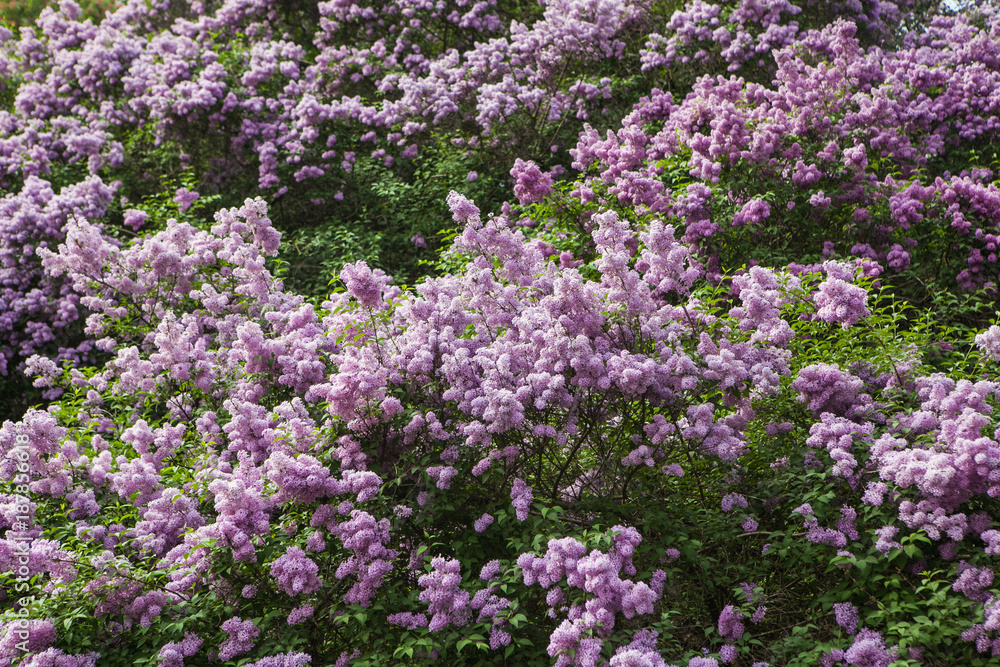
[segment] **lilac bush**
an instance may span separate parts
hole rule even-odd
[[[259,665],[509,664],[578,666],[990,664],[1000,650],[1000,608],[993,559],[999,553],[1000,435],[995,321],[935,319],[906,306],[907,295],[995,286],[996,185],[976,150],[994,141],[995,12],[948,14],[917,23],[911,5],[688,4],[669,17],[660,3],[560,0],[529,7],[503,2],[164,2],[128,2],[98,25],[81,21],[72,1],[42,14],[36,27],[5,38],[0,73],[11,84],[3,119],[6,200],[4,359],[27,372],[49,402],[0,425],[0,658],[14,665],[238,664]],[[454,190],[435,204],[451,215],[428,223],[456,230],[435,274],[406,286],[371,259],[344,263],[331,293],[312,299],[287,284],[281,245],[301,239],[274,224],[307,197],[315,208],[402,169],[443,146],[462,187],[505,186],[497,212]],[[651,85],[682,59],[747,75],[748,79],[705,76],[690,91],[651,91],[621,120],[610,109],[618,87]],[[150,187],[128,169],[138,159],[176,161],[198,174]],[[586,120],[572,155],[577,173],[564,181],[556,143]],[[626,82],[603,75],[634,60],[642,43],[646,74]],[[254,196],[204,219],[216,193],[234,189]],[[399,233],[416,249],[424,228]]]
[[[461,187],[499,205],[512,185],[520,202],[537,201],[570,162],[567,154],[584,122],[615,127],[631,101],[662,83],[657,72],[635,75],[644,61],[673,62],[673,56],[649,55],[659,46],[709,38],[725,48],[718,68],[699,56],[697,73],[728,69],[723,65],[765,59],[764,72],[773,70],[772,50],[816,41],[809,32],[839,17],[858,22],[865,43],[890,47],[897,26],[920,15],[921,3],[804,4],[742,2],[726,7],[698,2],[677,12],[647,0],[549,0],[538,5],[507,0],[471,0],[320,3],[226,0],[129,0],[95,23],[71,0],[44,9],[35,24],[0,33],[0,73],[5,93],[0,118],[0,183],[11,220],[0,232],[3,247],[28,250],[4,259],[5,281],[0,311],[1,361],[13,373],[35,351],[57,360],[97,359],[81,329],[86,314],[63,283],[40,271],[34,249],[63,243],[72,214],[104,223],[107,238],[122,239],[151,219],[160,226],[172,215],[188,222],[205,219],[206,198],[219,196],[237,207],[247,193],[269,197],[295,242],[287,244],[288,277],[320,294],[341,264],[360,258],[392,267],[412,281],[421,274],[417,257],[429,262],[441,244],[436,225],[448,189]],[[943,182],[963,206],[977,207],[984,196],[973,173],[970,184]],[[639,204],[663,194],[656,178],[642,177],[626,188]],[[984,248],[964,281],[974,285],[991,265],[991,252]],[[932,119],[906,124],[907,130],[936,124],[949,107],[943,100]],[[770,203],[762,200],[743,217],[759,221]],[[967,25],[946,35],[956,45],[970,39]],[[970,118],[965,135],[979,135],[989,125]],[[891,265],[905,264],[909,248],[902,244]],[[710,36],[700,22],[723,21]],[[678,99],[689,89],[684,83],[674,91]],[[900,202],[907,212],[921,202]]]
[[[0,328],[4,335],[3,364],[16,365],[36,351],[72,360],[89,351],[69,325],[86,317],[63,284],[40,273],[33,249],[58,246],[73,214],[138,227],[166,185],[149,172],[165,162],[170,170],[193,169],[202,185],[169,186],[164,206],[184,215],[205,191],[253,190],[286,201],[290,208],[318,223],[316,211],[343,212],[344,191],[372,198],[371,170],[412,178],[419,150],[435,147],[434,133],[450,134],[445,144],[470,165],[535,143],[571,142],[573,124],[607,107],[611,80],[591,71],[626,52],[627,41],[649,16],[646,2],[551,2],[523,15],[496,2],[453,0],[443,3],[322,3],[309,9],[304,3],[175,0],[151,3],[131,0],[95,24],[72,0],[44,9],[35,25],[0,34],[0,74],[8,99],[2,111],[2,182],[9,220],[2,232],[6,272]]]
[[[937,16],[923,30],[907,32],[897,48],[864,49],[862,33],[874,25],[841,19],[815,30],[783,33],[779,43],[761,42],[774,66],[773,80],[702,75],[687,96],[654,88],[612,132],[586,126],[575,148],[570,151],[581,177],[554,202],[559,206],[625,206],[668,217],[718,277],[746,261],[811,266],[836,256],[878,261],[891,279],[898,272],[951,289],[996,288],[997,195],[992,168],[978,156],[981,145],[994,146],[996,126],[988,82],[996,78],[996,13],[987,7],[980,15]],[[716,6],[701,2],[689,5],[690,17],[674,16],[670,53],[696,40],[716,40],[733,25]],[[859,293],[842,284],[833,277],[818,297],[821,319],[849,323],[866,308]],[[771,5],[771,21],[779,20],[781,3]],[[752,5],[763,11],[761,3],[740,3],[731,16]],[[874,7],[868,18],[876,23],[879,10]],[[590,228],[584,216],[576,226]]]
[[[963,606],[988,604],[992,578],[969,579],[998,542],[983,500],[992,496],[992,405],[1000,392],[994,382],[923,373],[911,350],[927,343],[876,306],[873,280],[838,262],[792,273],[757,266],[726,285],[709,284],[692,248],[661,223],[634,223],[610,210],[595,216],[596,261],[584,270],[569,265],[507,216],[483,217],[473,202],[455,193],[448,201],[462,228],[451,254],[464,268],[404,291],[361,261],[341,271],[344,288],[319,307],[288,291],[266,266],[281,244],[261,199],[217,213],[211,229],[171,220],[163,230],[124,244],[105,239],[98,226],[77,218],[59,248],[40,251],[43,270],[68,282],[91,313],[85,324],[109,363],[60,371],[35,358],[30,365],[41,384],[65,389],[62,399],[0,428],[4,480],[13,503],[0,556],[14,573],[19,543],[29,543],[28,569],[39,582],[12,606],[56,621],[81,604],[90,610],[85,630],[103,657],[142,628],[157,638],[151,654],[173,662],[202,659],[354,661],[389,659],[381,642],[401,647],[396,659],[457,661],[519,655],[527,662],[584,665],[633,661],[847,661],[933,650],[933,640],[900,633],[898,613],[860,611],[852,579],[890,570],[902,555],[916,563],[899,582],[908,591],[920,586],[931,559],[953,576]],[[822,318],[824,286],[837,279],[859,291],[866,309],[838,323]],[[811,563],[827,608],[754,590],[804,589],[809,579],[782,570],[791,563]],[[955,616],[953,634],[992,638],[993,626],[966,610]],[[75,632],[56,632],[36,649],[82,656]],[[788,613],[823,625],[807,646],[783,624]],[[858,635],[833,629],[849,623],[837,604],[858,610]],[[729,575],[732,581],[698,603],[692,592]],[[687,635],[680,615],[714,631]],[[31,522],[14,519],[18,494],[24,497]],[[861,346],[816,346],[820,335]],[[969,660],[983,642],[968,641]],[[706,579],[705,558],[719,569]]]

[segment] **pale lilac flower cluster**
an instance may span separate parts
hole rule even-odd
[[[799,400],[804,403],[815,416],[819,416],[823,413],[830,413],[836,416],[848,416],[851,410],[857,403],[864,389],[864,383],[854,375],[843,371],[835,364],[820,363],[808,366],[800,370],[796,378],[791,385],[792,389],[799,392]]]
[[[720,636],[727,642],[736,642],[743,636],[745,629],[742,621],[743,615],[732,605],[727,605],[719,615],[718,624],[718,631]]]
[[[515,478],[510,494],[512,504],[515,509],[515,513],[518,520],[522,521],[526,520],[531,507],[532,495],[532,488],[523,482],[520,478]]]
[[[991,595],[985,590],[993,584],[994,574],[991,569],[984,567],[976,567],[961,561],[957,571],[958,576],[952,584],[952,589],[961,593],[975,602],[985,603]]]
[[[989,653],[994,657],[1000,654],[1000,635],[991,637],[988,633],[1000,630],[1000,598],[990,595],[983,605],[983,613],[984,619],[983,623],[977,623],[963,632],[961,636],[964,641],[975,643],[977,652],[982,653]]]
[[[1000,447],[994,437],[983,436],[984,429],[992,426],[990,398],[1000,391],[996,383],[982,381],[974,383],[967,380],[954,381],[941,374],[916,379],[917,391],[921,401],[920,410],[913,412],[908,421],[913,428],[934,435],[934,448],[911,444],[887,434],[875,442],[875,451],[880,477],[902,489],[914,489],[916,498],[902,500],[899,505],[899,518],[911,529],[922,529],[933,539],[949,538],[958,542],[970,533],[987,536],[990,521],[982,521],[978,515],[969,516],[961,510],[962,504],[980,494],[994,496],[1000,493],[1000,472],[996,471]]]
[[[733,217],[732,226],[741,226],[747,224],[758,224],[771,215],[771,209],[769,203],[759,198],[755,198],[747,202]]]
[[[339,275],[345,284],[349,293],[362,305],[369,308],[373,308],[380,305],[383,300],[383,292],[390,281],[384,272],[379,269],[371,270],[365,261],[360,261],[353,264],[346,264]]]
[[[514,195],[522,205],[541,202],[552,189],[552,179],[551,175],[543,173],[533,161],[525,161],[518,158],[515,162],[510,174],[514,181]]]
[[[870,315],[867,305],[868,293],[862,288],[838,278],[830,277],[821,283],[814,297],[818,309],[816,314],[818,318],[829,323],[840,324],[842,328],[847,328]]]
[[[975,341],[981,352],[984,356],[994,361],[1000,362],[1000,326],[994,325],[987,330],[976,335]]]
[[[735,493],[731,493],[725,495],[722,499],[720,504],[723,512],[728,512],[736,508],[748,509],[748,502],[743,495]]]
[[[629,644],[616,649],[615,654],[610,660],[609,667],[669,667],[657,650],[656,642],[658,634],[655,630],[643,629],[634,634]]]
[[[641,56],[643,70],[709,61],[721,57],[728,65],[728,71],[738,71],[745,65],[760,66],[773,50],[791,43],[799,34],[799,22],[787,19],[802,12],[800,7],[785,0],[765,3],[745,0],[732,9],[723,10],[724,5],[710,3],[703,0],[694,0],[675,12],[666,26],[665,35],[654,33],[650,35]]]
[[[805,441],[809,447],[824,448],[828,451],[834,463],[832,470],[833,474],[850,479],[854,478],[858,463],[852,451],[856,441],[872,442],[873,425],[867,422],[859,424],[842,417],[837,417],[827,411],[820,415],[820,421],[813,424],[810,428],[810,437]]]
[[[831,666],[842,660],[844,664],[859,667],[887,667],[895,661],[898,652],[896,647],[889,647],[880,633],[865,628],[859,631],[855,636],[853,644],[846,650],[833,649],[828,656],[825,656],[823,661],[824,667],[828,662]]]
[[[314,614],[314,607],[311,605],[303,605],[292,610],[287,617],[287,625],[296,625],[304,622]]]
[[[389,539],[389,521],[385,519],[377,520],[366,512],[354,509],[350,513],[350,520],[338,524],[334,523],[331,529],[341,540],[345,549],[354,553],[341,562],[336,571],[336,576],[339,580],[354,575],[358,578],[344,597],[346,603],[368,606],[382,583],[383,577],[392,570],[392,562],[398,552],[385,546]],[[313,516],[313,525],[321,525],[317,520],[317,515]]]
[[[850,635],[856,635],[859,621],[859,617],[857,608],[849,602],[837,603],[833,605],[837,624]]]
[[[634,572],[630,556],[641,537],[635,530],[616,525],[616,549],[607,554],[593,549],[588,555],[586,546],[572,538],[554,539],[549,541],[545,555],[541,557],[531,553],[522,554],[517,561],[526,585],[536,584],[549,591],[547,601],[552,611],[563,602],[567,594],[559,585],[565,579],[567,587],[579,589],[589,594],[582,604],[573,604],[567,609],[568,617],[550,634],[549,655],[556,658],[555,665],[585,665],[599,654],[606,638],[614,627],[619,613],[629,620],[637,615],[652,613],[659,595],[645,583],[620,579],[619,574],[624,567]]]
[[[290,596],[313,593],[322,586],[322,582],[317,575],[319,567],[316,563],[306,556],[305,552],[297,547],[289,547],[284,554],[274,561],[271,566],[271,575],[275,578],[278,588]]]
[[[433,570],[430,574],[422,575],[418,581],[421,588],[419,599],[428,604],[428,612],[431,616],[428,629],[433,632],[438,631],[450,625],[461,627],[471,620],[471,611],[469,607],[470,598],[469,593],[460,589],[461,578],[459,561],[436,556],[431,563]]]
[[[474,522],[474,528],[477,533],[481,533],[485,531],[494,521],[494,517],[488,513],[484,513],[481,517]]]
[[[191,632],[186,632],[183,641],[179,642],[172,642],[164,645],[157,656],[164,667],[183,667],[185,658],[195,655],[203,643],[203,639]]]
[[[884,555],[888,553],[891,549],[901,549],[902,545],[892,539],[898,532],[900,528],[893,526],[884,526],[875,531],[877,539],[875,546],[878,551]]]
[[[266,657],[250,663],[246,663],[244,667],[305,667],[311,664],[312,657],[305,653],[286,653],[273,656]],[[338,667],[342,667],[338,661]]]
[[[232,658],[247,652],[253,647],[260,631],[251,620],[244,621],[237,615],[222,623],[222,629],[230,636],[220,645],[218,656],[220,660],[227,661]]]
[[[556,659],[555,665],[587,664],[588,657],[599,654],[604,640],[615,626],[615,617],[619,612],[627,618],[640,614],[652,613],[654,604],[659,595],[644,583],[621,579],[618,575],[622,568],[623,560],[617,553],[605,554],[595,550],[588,554],[585,546],[571,537],[558,540],[550,540],[545,555],[541,557],[529,553],[521,555],[517,561],[527,586],[536,583],[549,590],[547,601],[552,608],[564,600],[564,591],[556,586],[565,578],[567,586],[591,593],[583,604],[575,604],[568,608],[568,617],[551,633],[548,654]],[[631,545],[638,532],[627,541]],[[626,528],[621,535],[632,535]],[[593,633],[597,636],[586,638]]]
[[[215,505],[218,516],[215,523],[200,528],[196,533],[209,537],[219,539],[221,543],[232,548],[234,557],[238,560],[249,560],[254,558],[255,550],[251,537],[267,533],[270,529],[270,522],[266,511],[271,506],[261,496],[259,482],[248,484],[245,479],[235,478],[228,481],[220,479],[215,480],[209,485],[209,489],[215,496]]]

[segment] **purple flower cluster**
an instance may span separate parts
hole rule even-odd
[[[532,161],[524,161],[518,158],[510,172],[511,176],[514,180],[514,195],[522,205],[539,202],[543,200],[552,189],[552,176],[542,173],[538,166]]]
[[[312,658],[308,654],[302,653],[287,653],[266,657],[256,661],[245,664],[245,667],[305,667],[311,664]]]
[[[801,7],[786,0],[763,2],[755,0],[715,4],[701,0],[692,0],[674,12],[662,33],[651,33],[641,54],[642,70],[653,70],[664,67],[679,67],[693,63],[706,64],[721,59],[732,73],[746,67],[752,69],[769,67],[771,53],[802,38],[812,18]],[[855,21],[874,33],[885,33],[906,14],[896,3],[874,2],[869,5],[838,5],[837,9],[844,18]]]
[[[994,325],[987,330],[976,335],[975,341],[982,354],[992,361],[1000,362],[1000,326]]]
[[[277,583],[278,588],[290,596],[313,593],[321,587],[322,583],[317,574],[320,567],[305,555],[303,551],[296,547],[290,547],[286,552],[271,564],[271,573]]]
[[[800,370],[795,380],[791,385],[792,389],[799,392],[799,400],[807,405],[808,409],[817,417],[824,413],[830,413],[835,416],[848,416],[863,394],[864,384],[859,378],[840,369],[838,365],[821,363],[808,366]]]
[[[975,602],[984,603],[990,598],[990,594],[985,590],[992,585],[994,578],[994,572],[988,568],[971,566],[963,561],[959,565],[957,572],[958,576],[952,584],[952,589],[961,593]]]
[[[836,623],[850,635],[856,634],[859,620],[857,608],[849,602],[835,603],[834,608]]]
[[[899,518],[911,529],[921,528],[934,540],[948,538],[957,541],[969,534],[987,535],[991,526],[978,515],[969,516],[961,510],[962,504],[981,493],[993,497],[1000,493],[1000,473],[996,470],[1000,457],[1000,445],[995,438],[983,435],[984,428],[992,427],[990,397],[1000,394],[1000,386],[992,382],[955,381],[940,374],[917,379],[916,385],[921,404],[908,420],[912,428],[931,434],[934,440],[934,447],[913,445],[887,434],[875,442],[874,450],[878,463],[880,477],[902,489],[914,489],[917,497],[899,502]]]
[[[324,524],[340,538],[345,548],[354,554],[342,561],[336,571],[336,578],[343,579],[353,574],[358,578],[344,597],[345,602],[365,606],[369,604],[381,585],[383,577],[393,569],[392,560],[397,556],[397,550],[387,548],[385,544],[390,540],[388,519],[377,520],[366,512],[354,509],[350,513],[351,517],[349,521],[338,523],[334,521]],[[323,516],[318,510],[312,519],[313,525],[324,525],[318,520]]]
[[[830,277],[821,283],[814,297],[815,302],[818,307],[817,317],[826,322],[839,324],[844,328],[850,327],[870,315],[867,305],[867,292],[863,289],[835,277]]]
[[[820,421],[813,424],[810,429],[810,437],[805,441],[809,447],[824,448],[828,451],[834,463],[832,470],[833,474],[853,480],[858,463],[852,451],[856,440],[872,441],[873,425],[867,422],[859,424],[842,417],[837,417],[827,411],[820,415]]]
[[[532,488],[524,483],[520,478],[516,478],[514,482],[510,493],[512,504],[515,509],[516,516],[519,521],[525,521],[530,510],[532,495]]]
[[[887,667],[896,659],[898,652],[896,648],[887,646],[884,638],[877,632],[867,629],[862,629],[855,636],[853,644],[847,650],[833,649],[820,660],[824,667],[834,667],[834,665],[849,665],[857,667]]]
[[[718,631],[720,636],[727,642],[736,642],[743,636],[744,632],[743,615],[732,605],[727,605],[719,615],[718,624]]]
[[[569,616],[550,634],[549,655],[556,658],[555,664],[562,666],[590,664],[586,662],[597,656],[614,627],[617,613],[630,619],[637,615],[652,613],[659,595],[645,583],[620,579],[619,574],[624,567],[633,572],[631,554],[641,538],[634,529],[616,525],[616,548],[606,554],[594,549],[588,555],[586,546],[573,538],[550,540],[545,554],[540,557],[530,553],[522,554],[517,561],[526,585],[537,584],[548,591],[547,600],[553,615],[568,593],[558,585],[565,579],[566,587],[581,590],[588,594],[582,604],[572,604],[568,607],[562,606]]]
[[[428,629],[433,632],[438,631],[450,625],[461,627],[469,622],[472,613],[469,607],[470,597],[468,593],[460,589],[461,577],[460,571],[461,565],[457,560],[436,557],[431,561],[432,573],[420,576],[418,582],[422,590],[419,596],[420,601],[428,603],[428,612],[431,616]]]
[[[249,651],[254,645],[260,631],[251,620],[244,621],[239,617],[233,617],[222,624],[222,629],[229,635],[228,639],[221,644],[219,648],[218,658],[225,661]]]
[[[203,639],[192,633],[189,632],[185,634],[183,641],[169,643],[163,646],[158,654],[158,658],[165,667],[183,667],[185,658],[195,655],[203,643]]]

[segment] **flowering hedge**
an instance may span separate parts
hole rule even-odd
[[[984,17],[936,17],[924,32],[907,34],[896,51],[865,50],[858,41],[857,26],[842,20],[774,52],[777,69],[771,87],[735,77],[703,77],[682,102],[659,90],[639,102],[618,131],[602,134],[587,126],[572,154],[574,167],[585,174],[566,195],[577,202],[615,202],[683,221],[685,240],[695,244],[713,272],[726,271],[744,261],[809,264],[831,257],[852,255],[879,261],[890,273],[909,272],[904,279],[951,290],[997,285],[998,194],[994,181],[997,112],[992,95],[998,75],[996,15]]]
[[[943,303],[962,288],[981,311],[995,294],[996,189],[987,159],[995,130],[996,15],[988,11],[911,22],[920,8],[873,2],[844,8],[752,2],[674,7],[642,2],[333,2],[306,4],[130,2],[99,25],[78,21],[71,1],[6,43],[9,96],[4,122],[4,354],[49,401],[0,426],[0,659],[18,665],[257,665],[527,664],[563,667],[990,664],[1000,652],[1000,593],[994,585],[1000,494],[1000,326],[978,313],[923,312],[909,303]],[[436,259],[436,273],[406,287],[368,261],[341,262],[336,291],[319,300],[287,283],[281,243],[304,243],[303,229],[279,230],[271,216],[313,196],[309,182],[363,199],[398,186],[409,196],[448,193],[422,211],[448,215],[391,231]],[[422,152],[483,191],[496,212],[439,183],[406,182],[400,165]],[[684,80],[683,59],[710,72],[689,93],[651,91],[621,120],[613,109],[644,86]],[[579,122],[597,123],[605,99],[614,132],[582,127],[566,179],[548,145]],[[129,172],[169,165],[173,159],[193,167],[163,188]],[[438,256],[420,230],[453,228],[450,246]],[[647,79],[599,78],[632,58]],[[491,157],[481,178],[465,171],[475,155]],[[255,188],[274,194],[226,204]]]
[[[714,289],[702,281],[703,269],[672,227],[655,220],[635,227],[610,210],[594,217],[595,261],[573,269],[502,215],[484,220],[473,203],[456,192],[448,202],[463,230],[452,249],[466,267],[403,292],[362,262],[343,267],[341,291],[318,308],[287,292],[264,266],[280,245],[261,199],[218,213],[210,230],[171,221],[163,231],[123,246],[106,241],[99,227],[78,217],[57,251],[41,251],[45,271],[66,278],[89,310],[88,331],[112,358],[103,368],[64,370],[38,355],[28,362],[38,384],[68,389],[61,401],[0,428],[6,503],[3,551],[11,611],[31,618],[21,636],[16,614],[8,617],[2,651],[31,665],[108,663],[254,660],[254,664],[375,664],[504,660],[569,666],[772,661],[776,664],[887,664],[894,659],[959,659],[972,664],[994,645],[990,562],[998,537],[990,510],[1000,478],[993,408],[1000,384],[976,377],[994,364],[995,328],[980,334],[981,354],[936,375],[921,360],[927,337],[885,307],[861,263],[827,262],[821,271],[799,275],[757,267]]]
[[[727,7],[697,3],[681,8],[646,0],[551,0],[540,5],[510,0],[426,2],[325,2],[218,0],[130,0],[95,24],[70,0],[43,9],[36,25],[0,31],[0,83],[3,87],[0,147],[0,181],[5,211],[0,243],[19,252],[4,259],[5,276],[0,311],[0,373],[15,371],[35,351],[57,359],[95,358],[77,324],[87,316],[62,284],[41,271],[34,248],[54,248],[64,240],[69,215],[77,209],[89,218],[106,218],[108,237],[121,239],[172,217],[204,218],[197,208],[211,194],[236,207],[249,192],[269,197],[279,225],[288,232],[286,276],[302,291],[320,295],[343,263],[362,259],[412,283],[426,271],[417,260],[433,261],[447,192],[458,189],[492,207],[509,198],[509,168],[516,158],[526,158],[562,173],[583,122],[616,124],[632,102],[655,86],[674,85],[680,97],[700,73],[725,70],[745,44],[752,44],[760,77],[769,78],[774,68],[765,51],[792,43],[837,16],[859,21],[867,43],[891,43],[895,28],[923,7],[874,2],[830,11],[820,4],[766,6],[750,1]],[[720,63],[707,56],[679,69],[670,59],[649,61],[650,40],[680,40],[679,53],[704,37],[698,12],[712,14],[713,39],[728,46]]]

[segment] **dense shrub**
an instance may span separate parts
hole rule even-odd
[[[992,93],[998,81],[996,20],[991,14],[983,27],[976,17],[937,18],[925,32],[907,35],[900,50],[890,51],[861,49],[854,24],[838,22],[776,52],[777,71],[771,88],[738,78],[704,77],[682,102],[659,90],[641,101],[616,132],[601,133],[587,127],[574,151],[574,167],[586,173],[565,196],[583,203],[622,204],[676,219],[713,272],[729,270],[747,260],[773,265],[812,264],[831,257],[855,255],[878,261],[892,274],[903,273],[911,298],[927,298],[933,291],[996,287],[999,197],[994,180],[997,111]]]
[[[786,45],[838,15],[859,21],[867,43],[890,44],[913,9],[877,2],[831,10],[823,4],[759,6],[755,1],[717,7],[637,0],[481,1],[360,3],[283,1],[130,0],[96,24],[70,0],[43,9],[35,25],[3,37],[0,71],[4,92],[0,168],[9,220],[0,230],[3,246],[29,250],[4,266],[18,274],[5,282],[0,327],[4,361],[12,371],[36,350],[58,360],[88,353],[75,321],[86,318],[62,285],[44,276],[31,249],[56,246],[65,238],[66,212],[38,193],[84,188],[101,194],[84,212],[92,219],[103,216],[108,237],[122,239],[151,219],[155,225],[213,193],[223,205],[238,205],[248,193],[268,196],[277,225],[291,234],[286,245],[287,279],[296,290],[320,297],[342,261],[365,260],[412,284],[423,274],[442,243],[443,198],[454,188],[476,198],[489,211],[510,198],[508,170],[517,158],[531,159],[557,175],[572,162],[567,153],[584,122],[612,127],[653,84],[675,86],[680,99],[700,72],[728,69],[743,44],[753,42],[757,61],[771,48]],[[704,31],[690,23],[699,11],[730,19],[715,40],[729,45],[724,55],[679,66],[670,59],[649,61],[649,40],[678,39],[686,44]],[[774,69],[769,58],[754,66],[765,79]]]
[[[8,489],[30,499],[10,495],[4,556],[13,588],[18,544],[28,543],[32,598],[17,603],[43,619],[73,621],[58,632],[34,629],[31,664],[85,648],[102,654],[102,664],[182,655],[232,658],[304,653],[320,663],[350,658],[356,664],[503,660],[580,665],[668,657],[697,663],[701,654],[784,664],[834,663],[864,652],[883,665],[893,656],[973,663],[992,640],[988,566],[996,536],[991,513],[997,455],[992,408],[1000,385],[977,378],[994,360],[972,356],[948,375],[924,374],[921,356],[930,341],[884,304],[863,274],[865,264],[833,262],[800,277],[759,267],[733,279],[731,289],[697,288],[702,270],[672,228],[655,221],[635,228],[611,211],[594,216],[596,262],[574,269],[500,216],[483,221],[472,201],[453,193],[449,205],[464,230],[454,243],[467,268],[402,292],[361,262],[340,273],[346,288],[318,309],[284,290],[263,266],[280,242],[261,200],[218,213],[210,231],[181,222],[123,247],[105,241],[98,226],[77,219],[57,252],[41,252],[46,271],[67,276],[89,310],[88,331],[113,359],[102,369],[63,371],[37,355],[28,362],[38,384],[65,386],[62,400],[0,430]],[[894,602],[868,596],[889,581]],[[978,340],[987,355],[994,354],[992,329]]]
[[[996,130],[997,15],[989,10],[928,18],[922,6],[729,3],[561,2],[164,2],[130,2],[96,26],[68,1],[6,43],[7,108],[3,113],[3,346],[9,372],[20,365],[46,402],[0,425],[0,659],[19,665],[289,665],[495,664],[624,666],[991,664],[1000,648],[995,558],[1000,550],[999,324],[995,313],[997,210],[990,153]]]

